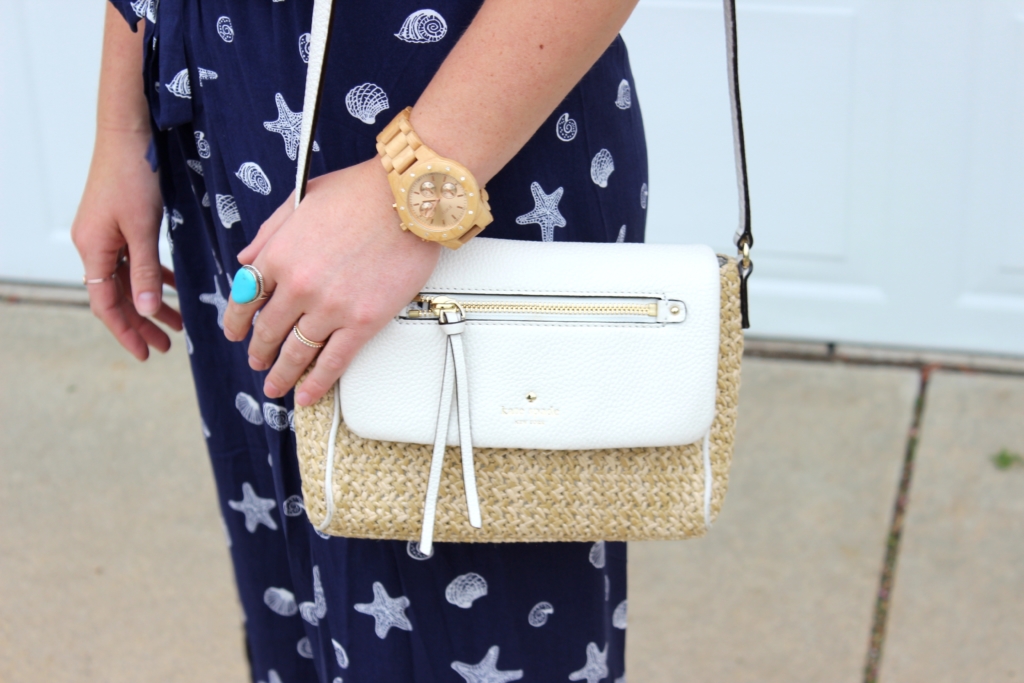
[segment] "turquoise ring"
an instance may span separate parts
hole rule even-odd
[[[239,304],[248,304],[261,299],[266,299],[267,295],[264,289],[264,280],[262,275],[256,267],[249,265],[245,265],[236,273],[232,282],[231,295],[232,300]]]

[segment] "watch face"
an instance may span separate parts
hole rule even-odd
[[[467,202],[466,191],[459,179],[445,172],[428,172],[416,178],[410,188],[408,195],[409,213],[414,220],[428,230],[443,230],[458,224],[466,214]]]

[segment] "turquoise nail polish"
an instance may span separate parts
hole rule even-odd
[[[232,282],[231,297],[236,303],[243,304],[247,304],[255,300],[259,293],[259,284],[256,275],[248,268],[242,268],[236,273]]]

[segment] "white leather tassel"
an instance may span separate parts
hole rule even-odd
[[[419,548],[422,553],[429,554],[432,550],[433,535],[443,462],[445,456],[452,403],[456,402],[459,427],[463,474],[469,520],[473,527],[480,528],[482,524],[474,468],[469,409],[468,385],[461,334],[466,326],[460,315],[449,312],[440,325],[447,338],[445,363],[435,436]]]

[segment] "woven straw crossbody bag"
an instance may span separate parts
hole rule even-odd
[[[305,509],[320,534],[419,542],[419,551],[429,555],[433,542],[508,542],[679,539],[704,535],[721,508],[727,487],[735,429],[752,242],[738,81],[734,0],[725,0],[728,65],[740,202],[737,260],[717,255],[704,245],[595,244],[530,242],[476,238],[457,251],[445,251],[423,291],[359,352],[337,385],[313,407],[295,409],[295,424]],[[332,0],[315,0],[304,111],[297,176],[296,202],[302,201],[332,15]]]

